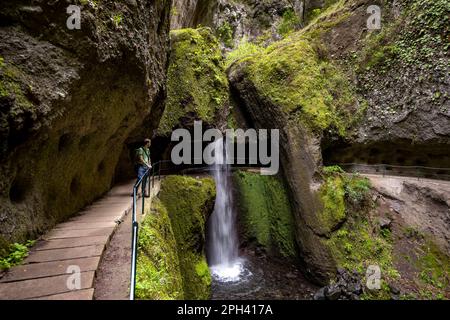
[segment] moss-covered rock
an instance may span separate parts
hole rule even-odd
[[[187,29],[175,30],[171,32],[171,50],[168,75],[166,107],[158,131],[159,135],[169,135],[175,128],[192,126],[194,120],[201,120],[207,124],[213,125],[218,121],[221,113],[226,112],[228,104],[228,83],[224,69],[224,63],[217,39],[209,28],[201,28],[199,29]]]
[[[234,181],[236,185],[236,190],[240,224],[245,240],[250,241],[255,240],[257,245],[265,247],[270,253],[292,258],[296,258],[298,253],[295,238],[295,225],[290,203],[284,184],[278,177],[264,176],[255,173],[237,172],[234,175]]]
[[[211,279],[209,275],[209,271],[206,267],[206,261],[204,248],[206,233],[206,220],[213,210],[215,201],[215,185],[212,179],[203,179],[199,181],[193,178],[172,176],[166,179],[162,185],[160,198],[162,202],[166,207],[168,211],[177,244],[180,268],[183,278],[183,286],[185,299],[207,299],[210,295],[210,289]]]
[[[142,226],[139,239],[139,245],[140,251],[138,261],[136,294],[139,299],[208,299],[210,295],[211,278],[204,251],[206,221],[214,206],[215,194],[215,186],[213,180],[209,178],[197,180],[189,177],[171,176],[163,180],[159,199],[152,206],[155,213],[149,212]]]
[[[320,133],[324,130],[332,130],[342,136],[346,134],[350,126],[354,121],[357,104],[354,89],[343,71],[338,66],[328,59],[325,48],[319,39],[311,37],[309,33],[300,31],[264,49],[255,50],[255,45],[251,45],[250,54],[244,53],[237,67],[245,69],[245,73],[256,89],[257,93],[279,106],[281,111],[291,120],[296,120],[312,130]],[[232,53],[234,59],[240,58]]]
[[[146,300],[176,300],[184,298],[183,283],[179,265],[177,245],[167,210],[158,198],[152,202],[153,213],[149,209],[147,204],[147,215],[140,228],[139,234],[137,270],[136,289],[136,298]]]
[[[363,178],[356,175],[349,175],[336,171],[332,172],[325,170],[326,174],[325,182],[320,188],[324,209],[319,213],[328,234],[327,238],[321,240],[331,252],[338,268],[342,268],[352,272],[357,271],[365,284],[366,271],[369,266],[379,266],[383,273],[381,286],[383,290],[365,290],[364,299],[390,299],[388,284],[397,279],[399,274],[394,265],[392,238],[389,230],[380,228],[379,221],[371,211],[374,205],[370,196],[370,183],[367,178]]]

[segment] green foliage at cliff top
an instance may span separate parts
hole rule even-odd
[[[233,175],[238,189],[238,200],[241,219],[246,239],[256,239],[257,244],[264,246],[269,251],[286,257],[297,258],[297,249],[295,237],[295,224],[288,197],[285,187],[279,178],[268,176],[263,176],[254,173],[238,172]]]
[[[171,32],[171,49],[167,85],[167,96],[166,107],[158,130],[161,135],[168,135],[178,126],[184,117],[193,118],[209,123],[214,123],[215,117],[228,103],[228,82],[224,70],[224,63],[218,42],[208,27],[198,29],[189,29],[175,30]]]

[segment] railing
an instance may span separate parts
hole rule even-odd
[[[151,197],[151,192],[155,185],[155,180],[157,176],[159,181],[161,180],[161,172],[165,169],[162,169],[162,164],[170,161],[161,161],[154,164],[152,168],[148,170],[142,178],[138,181],[136,183],[133,188],[133,195],[132,218],[132,245],[131,268],[130,295],[130,300],[134,300],[135,296],[136,273],[137,257],[138,236],[139,228],[139,223],[137,217],[137,212],[138,192],[141,187],[142,194],[141,197],[142,200],[141,215],[144,215],[145,205],[146,191]]]
[[[380,174],[384,176],[388,175],[395,176],[400,176],[431,179],[450,180],[450,168],[424,167],[426,166],[402,166],[398,165],[378,164],[371,165],[369,164],[347,163],[343,164],[336,164],[348,172],[362,173],[371,174]]]

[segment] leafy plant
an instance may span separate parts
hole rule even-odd
[[[8,255],[4,258],[0,260],[0,269],[5,270],[17,265],[21,264],[24,259],[28,256],[29,248],[33,246],[36,242],[34,240],[30,240],[23,244],[15,243],[10,245],[9,251]]]
[[[278,27],[278,33],[284,37],[291,33],[291,32],[296,30],[300,24],[301,21],[299,16],[297,15],[293,9],[287,9],[283,14],[282,20],[279,26]]]
[[[331,166],[323,167],[322,171],[323,171],[324,174],[328,175],[336,173],[344,173],[344,171],[340,166],[336,165],[335,166]]]
[[[123,18],[121,14],[119,13],[117,14],[115,14],[112,18],[112,20],[116,28],[118,28],[122,22],[123,20]]]
[[[217,31],[217,35],[220,40],[224,43],[224,45],[230,48],[233,47],[233,32],[232,28],[228,22],[224,22],[218,29]]]

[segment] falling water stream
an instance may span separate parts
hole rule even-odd
[[[218,281],[225,282],[232,282],[239,281],[240,277],[244,270],[244,260],[239,258],[238,247],[238,237],[236,229],[236,217],[233,205],[233,199],[230,176],[230,169],[227,163],[227,154],[223,139],[216,140],[214,165],[211,168],[214,174],[217,192],[215,207],[214,211],[209,222],[209,243],[208,258],[212,274]]]

